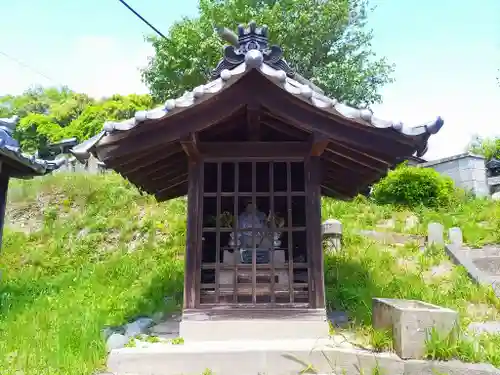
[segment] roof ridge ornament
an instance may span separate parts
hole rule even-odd
[[[251,61],[256,53],[251,51],[259,51],[263,57],[263,62],[277,70],[283,70],[289,77],[293,77],[295,73],[293,70],[283,58],[283,52],[282,48],[276,45],[269,46],[268,35],[268,27],[265,25],[258,27],[255,21],[250,21],[247,27],[241,24],[238,27],[238,35],[226,28],[216,27],[216,30],[221,38],[231,44],[224,47],[224,56],[218,64],[211,74],[214,79],[219,78],[222,71],[226,69],[230,70],[246,61],[245,58],[248,52]]]

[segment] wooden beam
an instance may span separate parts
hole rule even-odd
[[[348,200],[352,198],[350,195],[346,195],[343,193],[341,193],[334,189],[328,186],[322,184],[321,187],[322,190],[326,193],[325,195],[329,197],[336,198],[344,200]]]
[[[313,132],[310,137],[311,147],[310,157],[311,156],[321,156],[327,147],[330,142],[329,138],[317,132]]]
[[[125,173],[128,175],[134,175],[137,173],[142,174],[145,169],[152,167],[174,155],[182,153],[182,148],[179,143],[175,144],[166,145],[162,148],[156,148],[147,152],[143,152],[140,156],[134,157],[127,161],[121,159],[120,164],[113,163],[108,165],[107,166],[121,173]]]
[[[129,173],[132,173],[145,167],[157,161],[159,154],[163,158],[182,152],[182,148],[179,143],[170,142],[162,145],[135,153],[135,149],[129,150],[128,155],[113,159],[106,163],[107,167],[117,170],[125,170]]]
[[[263,124],[281,133],[283,133],[299,141],[306,141],[310,135],[309,133],[302,130],[292,125],[287,124],[275,118],[270,114],[261,119],[262,124]]]
[[[201,154],[205,157],[304,157],[309,153],[310,145],[306,142],[219,142],[200,142],[199,147]]]
[[[142,169],[138,169],[132,172],[126,171],[128,170],[116,169],[117,172],[126,177],[137,182],[142,182],[163,175],[169,171],[181,165],[182,165],[184,169],[187,169],[187,158],[182,151],[178,153],[158,160],[153,163],[143,167]]]
[[[171,199],[178,198],[178,197],[186,195],[188,191],[188,183],[186,180],[184,183],[180,184],[177,186],[160,194],[153,194],[158,202],[166,201]]]
[[[260,115],[258,107],[255,105],[248,105],[246,114],[247,118],[247,128],[248,140],[253,141],[260,141]]]
[[[181,174],[174,177],[169,176],[152,182],[145,186],[150,190],[154,191],[161,195],[164,192],[170,190],[188,180],[188,173],[184,173],[186,174]]]
[[[327,147],[325,150],[328,153],[330,153],[337,156],[341,159],[342,159],[354,162],[356,164],[360,167],[362,167],[367,168],[380,173],[388,169],[387,165],[380,166],[380,164],[375,162],[376,163],[366,161],[362,161],[355,157],[352,157],[343,153]]]
[[[327,151],[321,156],[325,163],[327,168],[335,170],[340,169],[347,171],[363,176],[372,175],[375,173],[382,173],[382,171],[380,170],[365,167],[349,159],[346,159],[329,152]],[[332,164],[332,167],[328,167],[328,164]]]
[[[198,147],[198,138],[196,134],[197,133],[191,133],[186,136],[182,137],[180,141],[182,147],[189,159],[195,161],[199,159],[200,155],[200,153]]]
[[[365,158],[366,160],[370,160],[380,164],[388,166],[392,166],[395,159],[394,155],[385,154],[379,151],[378,152],[370,151],[369,152],[364,149],[356,148],[352,147],[332,139],[332,145],[330,148],[346,154],[350,153],[352,155],[361,156]]]

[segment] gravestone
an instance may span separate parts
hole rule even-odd
[[[444,243],[444,239],[443,234],[444,228],[442,224],[434,222],[432,222],[428,224],[428,245],[443,245]]]
[[[405,219],[405,230],[410,230],[414,228],[419,224],[419,220],[417,216],[413,215],[411,215]]]
[[[327,244],[327,251],[333,251],[340,250],[341,248],[342,227],[342,223],[338,220],[334,219],[327,219],[322,225],[322,233],[323,239]]]
[[[457,247],[462,247],[463,243],[463,237],[461,229],[457,227],[453,227],[449,229],[448,234],[449,240],[451,244]]]

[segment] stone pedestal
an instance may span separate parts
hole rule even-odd
[[[453,330],[458,326],[458,314],[456,311],[427,303],[413,300],[390,299],[382,298],[373,298],[373,327],[376,329],[392,330],[393,334],[393,344],[396,352],[402,359],[421,359],[425,353],[425,341],[433,328],[442,338],[454,333]]]
[[[241,264],[241,259],[238,251],[230,252],[226,249],[223,254],[223,264],[228,265]],[[220,270],[219,279],[219,285],[232,285],[234,280],[234,270]],[[277,270],[274,272],[276,278],[275,283],[282,285],[288,285],[289,281],[289,277],[288,270]],[[275,268],[284,267],[285,261],[285,250],[274,250],[274,264]]]

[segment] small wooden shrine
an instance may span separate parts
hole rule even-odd
[[[188,201],[187,240],[185,260],[184,311],[208,310],[225,312],[242,308],[278,311],[282,308],[325,309],[321,228],[321,194],[347,200],[384,176],[391,167],[414,154],[423,155],[430,135],[436,133],[443,124],[442,119],[414,128],[376,118],[369,109],[352,108],[324,95],[322,91],[295,72],[285,61],[280,46],[268,46],[268,30],[252,22],[247,26],[238,26],[238,34],[227,39],[234,43],[225,47],[224,56],[213,72],[212,81],[197,87],[179,98],[167,100],[164,106],[150,111],[138,112],[134,118],[120,123],[106,122],[103,132],[73,149],[73,154],[82,161],[92,154],[144,191],[162,201],[186,195]]]
[[[51,173],[65,162],[64,160],[47,160],[39,158],[37,155],[30,155],[23,153],[17,140],[12,138],[19,119],[16,115],[10,118],[0,118],[0,246],[1,248],[7,197],[8,186],[10,178],[17,178],[26,179]]]

